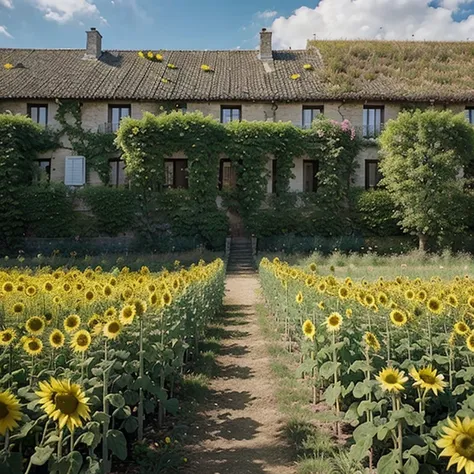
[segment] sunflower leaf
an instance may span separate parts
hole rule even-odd
[[[34,465],[40,466],[44,465],[48,461],[55,450],[55,448],[50,446],[46,446],[44,447],[40,446],[36,446],[35,448],[35,452],[32,456],[31,459],[31,463]]]
[[[124,435],[121,431],[117,430],[110,430],[106,433],[108,446],[112,453],[121,460],[125,460],[127,456],[127,445],[126,440]]]
[[[121,408],[125,405],[125,401],[123,396],[121,394],[115,393],[110,393],[104,398],[112,405],[117,408]]]

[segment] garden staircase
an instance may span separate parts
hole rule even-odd
[[[250,238],[242,237],[232,237],[230,247],[229,258],[227,268],[228,274],[246,275],[255,274],[255,264],[252,247],[252,242]]]

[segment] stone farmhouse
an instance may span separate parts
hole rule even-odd
[[[28,114],[34,121],[49,127],[57,126],[55,119],[59,100],[75,100],[81,103],[83,127],[100,132],[114,132],[124,116],[140,118],[145,111],[157,114],[166,109],[176,109],[184,112],[199,111],[224,123],[235,120],[262,121],[289,121],[299,127],[308,127],[319,113],[338,121],[348,119],[367,141],[358,158],[358,168],[353,178],[354,186],[374,188],[380,179],[378,168],[378,150],[374,140],[387,120],[396,118],[401,109],[412,107],[431,107],[448,108],[460,113],[465,110],[469,122],[474,120],[474,45],[470,43],[440,43],[365,41],[309,41],[306,50],[272,50],[272,32],[262,29],[259,50],[205,51],[160,51],[162,62],[147,61],[135,51],[103,50],[101,34],[94,28],[87,32],[86,50],[0,49],[0,113]],[[64,142],[65,147],[42,157],[38,164],[52,181],[59,181],[72,186],[101,183],[95,173],[86,174],[86,157],[71,156],[72,152]],[[301,157],[295,161],[294,176],[290,184],[293,191],[311,192],[316,190],[317,163]],[[166,161],[166,179],[168,187],[187,187],[187,161],[185,155],[175,154]],[[127,180],[123,162],[118,155],[110,164],[110,185],[124,185]],[[223,159],[221,163],[220,186],[232,186],[235,178],[230,161]],[[272,160],[268,160],[268,192],[272,193]],[[212,68],[213,74],[204,74],[201,67],[204,63]]]

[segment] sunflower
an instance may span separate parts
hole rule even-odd
[[[38,355],[42,352],[43,346],[43,344],[41,340],[33,336],[29,336],[31,337],[26,337],[23,343],[23,348],[29,355],[34,356]]]
[[[54,287],[52,283],[48,281],[44,283],[43,288],[44,291],[49,292],[53,291]]]
[[[23,313],[24,309],[25,311],[25,306],[23,303],[19,302],[14,304],[12,309],[14,314],[18,315]]]
[[[389,299],[387,295],[383,292],[379,292],[377,295],[377,299],[379,304],[383,306],[384,306],[388,305],[389,301]]]
[[[403,384],[408,380],[403,371],[401,371],[392,367],[387,367],[379,372],[379,373],[375,378],[381,385],[382,391],[389,391],[398,392],[404,390]]]
[[[317,305],[320,310],[324,310],[325,309],[325,305],[323,301],[320,301]]]
[[[351,318],[353,313],[352,309],[351,308],[347,308],[345,313],[346,315],[346,317]]]
[[[466,345],[468,349],[472,352],[474,352],[474,334],[470,334],[466,339]]]
[[[316,262],[315,264],[314,262],[310,264],[309,267],[310,271],[314,273],[315,271],[316,273],[317,267]]]
[[[64,334],[58,329],[54,329],[56,330],[52,331],[49,337],[49,342],[52,348],[57,349],[63,347],[65,339],[65,338]]]
[[[7,281],[2,285],[2,289],[5,293],[9,293],[13,292],[14,288],[14,286],[12,282]]]
[[[327,286],[325,282],[321,282],[320,284],[319,282],[318,288],[317,288],[320,293],[324,293],[326,290]]]
[[[97,325],[101,324],[101,317],[97,314],[93,314],[89,319],[87,323],[87,325],[92,331]]]
[[[375,303],[375,298],[370,294],[366,294],[364,298],[364,303],[369,307],[373,306]]]
[[[69,333],[71,333],[75,331],[79,328],[81,321],[79,316],[75,314],[70,314],[72,315],[67,316],[63,323],[65,330]]]
[[[134,305],[127,305],[122,308],[122,309],[120,313],[120,320],[123,325],[127,325],[132,324],[133,321],[136,313],[136,309]]]
[[[30,334],[35,335],[41,335],[43,332],[45,328],[45,322],[43,318],[37,316],[33,316],[28,319],[25,325],[26,329]]]
[[[161,300],[162,305],[164,306],[168,306],[172,303],[172,299],[173,299],[171,294],[169,291],[165,291],[167,292],[163,293]]]
[[[429,311],[435,314],[439,314],[441,313],[443,309],[443,305],[441,301],[437,298],[435,297],[431,297],[427,302],[427,307]]]
[[[423,302],[426,300],[427,296],[427,292],[424,290],[420,290],[417,294],[416,296],[418,300],[418,301]]]
[[[437,375],[437,370],[433,369],[431,365],[427,366],[417,370],[413,367],[409,370],[410,376],[416,381],[412,386],[423,388],[426,394],[431,389],[437,397],[438,391],[442,393],[447,385],[447,383],[443,381],[445,377],[441,374]]]
[[[364,341],[367,346],[368,347],[372,349],[376,352],[380,351],[381,347],[381,346],[376,335],[370,332],[366,332],[364,336]]]
[[[296,296],[295,300],[297,304],[301,304],[303,301],[303,295],[301,291],[296,295]]]
[[[138,316],[142,316],[147,310],[147,305],[145,301],[139,300],[138,299],[132,302],[132,304],[135,306],[136,314]]]
[[[467,335],[470,331],[470,329],[468,325],[463,321],[460,321],[454,324],[454,331],[459,335]]]
[[[17,422],[21,419],[22,416],[20,408],[20,403],[19,399],[12,394],[9,390],[0,392],[0,434],[5,437],[7,430],[10,431],[14,429],[19,426]]]
[[[117,320],[116,320],[106,323],[103,329],[104,335],[109,339],[114,339],[118,337],[121,332],[123,327],[121,322]]]
[[[341,315],[337,312],[333,312],[327,318],[325,323],[327,326],[328,331],[333,332],[340,330],[342,323],[343,319]]]
[[[341,299],[345,299],[349,296],[349,292],[348,288],[343,286],[344,287],[339,288],[338,293],[339,298]]]
[[[70,345],[74,352],[86,352],[89,347],[91,343],[91,334],[86,330],[78,330],[72,337]]]
[[[16,331],[12,328],[8,328],[0,332],[0,346],[7,347],[16,339]]]
[[[474,297],[472,296],[470,297],[469,297],[467,302],[468,306],[472,309],[474,309]]]
[[[394,309],[390,314],[390,318],[393,324],[398,327],[403,327],[407,322],[407,318],[406,313],[398,309]]]
[[[448,469],[453,466],[457,465],[456,471],[461,472],[464,468],[465,474],[470,474],[474,473],[474,421],[467,417],[462,420],[462,422],[457,416],[455,422],[448,418],[448,426],[443,427],[444,432],[439,440],[436,441],[436,445],[444,450],[440,453],[440,457],[450,457],[448,465]]]
[[[448,294],[447,299],[447,303],[451,306],[455,308],[458,307],[458,299],[455,294]]]
[[[112,320],[110,319],[115,319],[117,315],[117,309],[114,307],[109,307],[104,313],[104,317],[107,319]]]
[[[113,291],[111,286],[109,285],[105,285],[103,289],[103,292],[104,296],[108,297],[112,295]]]
[[[37,288],[35,286],[31,285],[26,288],[25,293],[27,296],[31,297],[35,296],[37,292]]]
[[[90,302],[94,300],[95,296],[94,292],[90,290],[88,290],[84,295],[86,300]]]
[[[412,300],[414,299],[415,295],[414,291],[410,289],[406,290],[408,291],[405,291],[405,295],[404,293],[406,299],[411,301]]]
[[[88,405],[89,398],[85,397],[85,394],[80,385],[73,383],[68,379],[58,380],[51,378],[50,383],[44,383],[40,386],[41,390],[36,392],[40,399],[40,403],[43,409],[50,418],[59,423],[59,429],[63,429],[66,425],[71,433],[77,427],[82,427],[84,421],[90,420],[90,409]]]
[[[314,339],[314,335],[315,337],[316,330],[315,326],[312,321],[308,319],[303,323],[302,330],[306,338],[310,339],[312,342]]]

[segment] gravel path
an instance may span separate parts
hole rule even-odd
[[[291,452],[282,435],[283,420],[276,407],[270,368],[270,362],[263,337],[260,333],[254,306],[258,301],[259,284],[256,275],[228,275],[226,283],[225,311],[223,333],[220,353],[217,359],[219,370],[217,377],[212,380],[210,396],[202,406],[199,414],[200,424],[192,428],[193,444],[190,448],[189,467],[186,472],[191,474],[256,474],[260,473],[293,474],[295,470]]]

